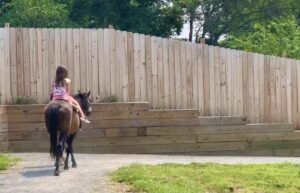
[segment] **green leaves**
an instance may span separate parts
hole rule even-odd
[[[67,18],[68,13],[64,4],[57,3],[52,0],[14,0],[9,3],[5,4],[1,9],[1,15],[0,20],[2,25],[6,22],[10,22],[12,26],[17,27],[62,27],[68,25],[68,16]]]
[[[253,32],[238,33],[233,33],[227,36],[225,40],[221,42],[221,45],[227,47],[236,49],[240,49],[252,52],[256,52],[269,55],[273,55],[293,58],[300,59],[300,27],[297,23],[297,20],[293,17],[287,17],[289,18],[275,19],[265,23],[255,23]]]
[[[101,27],[107,27],[111,24],[117,29],[140,33],[166,37],[168,37],[176,33],[178,34],[181,30],[183,23],[181,10],[178,9],[162,0],[112,0],[74,0],[71,6],[70,15],[71,20],[79,24],[80,26],[96,28]]]

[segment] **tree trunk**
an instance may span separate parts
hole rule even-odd
[[[189,41],[192,42],[193,38],[193,33],[194,27],[193,22],[194,24],[194,14],[192,13],[190,13],[189,24]]]

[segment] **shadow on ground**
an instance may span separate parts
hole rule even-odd
[[[35,178],[49,176],[53,176],[54,167],[52,166],[42,166],[38,167],[26,167],[27,171],[23,172],[21,172],[22,175],[27,178]]]

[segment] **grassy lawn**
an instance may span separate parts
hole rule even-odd
[[[9,155],[0,154],[0,171],[5,170],[10,166],[14,165],[18,160],[19,162],[19,159],[10,157]]]
[[[133,190],[137,192],[156,193],[228,193],[232,192],[237,193],[300,193],[300,177],[298,173],[300,168],[300,166],[294,164],[284,163],[282,164],[269,164],[247,165],[234,165],[212,164],[191,164],[187,165],[179,164],[164,164],[155,166],[136,164],[122,168],[112,174],[112,177],[114,181],[128,184],[133,187]]]

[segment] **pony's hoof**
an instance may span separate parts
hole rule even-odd
[[[58,171],[54,171],[54,176],[59,176],[60,174],[60,172]]]
[[[69,166],[64,166],[64,170],[69,170]]]
[[[73,168],[77,168],[77,164],[75,163],[73,163],[72,166]]]

